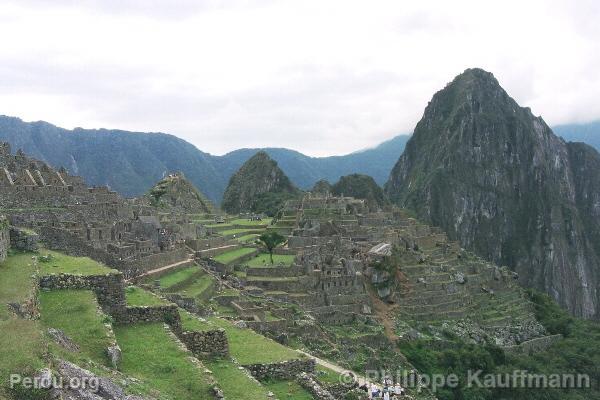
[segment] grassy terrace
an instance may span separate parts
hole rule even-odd
[[[280,277],[260,276],[251,276],[246,278],[249,281],[282,281],[293,282],[298,281],[298,277]]]
[[[271,363],[294,359],[298,359],[303,357],[301,354],[259,334],[249,329],[241,329],[234,326],[230,321],[216,317],[212,317],[204,321],[197,320],[193,322],[187,321],[188,326],[198,328],[195,330],[206,330],[219,328],[223,328],[226,332],[229,342],[229,347],[231,355],[242,365],[246,365],[258,363]]]
[[[254,248],[240,248],[222,254],[214,257],[215,260],[224,264],[228,264],[234,261],[239,258],[252,253],[257,249]]]
[[[248,234],[237,238],[235,240],[241,243],[251,243],[255,242],[260,235],[258,234]]]
[[[175,341],[168,335],[162,324],[139,324],[119,326],[114,329],[119,344],[123,352],[123,357],[121,367],[122,372],[148,383],[161,392],[161,398],[166,397],[170,399],[187,400],[207,399],[211,398],[210,387],[202,369],[193,363],[185,352],[179,348]]]
[[[169,303],[150,292],[135,286],[128,286],[125,291],[127,304],[129,306],[157,306],[169,304]]]
[[[74,257],[53,251],[44,249],[39,252],[40,256],[38,257],[40,268],[40,273],[43,275],[57,274],[61,273],[79,275],[99,275],[111,273],[116,273],[117,271],[87,257]]]
[[[83,364],[88,358],[100,364],[109,365],[105,350],[111,343],[104,325],[106,316],[99,312],[96,298],[93,292],[88,290],[59,290],[48,292],[44,291],[40,292],[40,300],[41,322],[44,328],[53,328],[60,329],[76,343],[80,346],[81,352],[73,353],[65,351],[57,345],[52,344],[54,353],[59,353],[73,362]]]
[[[230,229],[219,232],[219,234],[226,236],[230,235],[247,234],[256,233],[261,231],[256,229],[238,228],[234,228],[236,229]]]
[[[261,221],[249,221],[248,219],[240,218],[241,219],[236,219],[229,222],[229,224],[234,225],[255,226],[262,226],[271,224],[272,220],[272,218],[266,218]]]
[[[271,381],[262,384],[269,390],[274,393],[277,399],[292,400],[314,400],[313,396],[298,384],[294,381]]]
[[[280,255],[274,254],[273,257],[274,264],[271,264],[269,254],[262,253],[257,256],[253,258],[244,264],[250,267],[264,267],[268,268],[271,267],[276,266],[281,263],[286,266],[290,266],[293,262],[295,257],[294,255]]]
[[[214,284],[215,280],[211,275],[207,274],[203,274],[196,279],[188,285],[187,285],[179,290],[178,289],[178,293],[184,294],[191,297],[196,297],[200,295],[206,291],[210,286]]]
[[[216,328],[211,326],[211,325],[204,321],[202,321],[192,314],[185,310],[179,307],[179,312],[183,329],[187,331],[204,331]]]
[[[192,277],[196,273],[200,271],[200,268],[196,266],[192,266],[186,268],[180,269],[167,274],[159,278],[161,288],[167,289],[172,286],[180,283]]]
[[[245,370],[240,370],[236,364],[228,360],[215,360],[204,364],[213,372],[213,374],[220,384],[226,399],[262,400],[267,399],[269,390],[255,380],[250,378]]]
[[[0,398],[3,398],[2,387],[7,387],[9,374],[19,372],[29,376],[35,371],[45,366],[42,357],[45,351],[44,339],[38,321],[18,319],[11,314],[7,306],[8,302],[22,303],[27,300],[33,289],[34,283],[33,276],[37,269],[32,259],[33,253],[17,253],[11,252],[5,261],[0,264],[0,361]]]

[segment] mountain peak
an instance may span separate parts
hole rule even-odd
[[[480,255],[501,265],[508,265],[519,273],[522,284],[552,293],[558,301],[576,315],[589,317],[600,313],[600,296],[596,294],[597,281],[580,277],[598,276],[597,261],[600,257],[600,246],[593,246],[597,241],[583,223],[599,224],[598,217],[582,199],[596,199],[600,180],[596,167],[600,161],[600,155],[593,151],[581,151],[555,136],[541,118],[534,116],[528,108],[520,107],[502,88],[492,74],[480,69],[469,69],[457,77],[432,98],[397,164],[393,169],[385,188],[388,196],[394,201],[415,211],[418,217],[445,230],[449,236]],[[573,268],[570,260],[577,257],[578,267]]]
[[[241,167],[231,178],[224,194],[222,206],[225,211],[234,214],[242,212],[262,212],[273,215],[284,201],[297,195],[299,191],[271,157],[265,151],[259,151],[244,163]]]

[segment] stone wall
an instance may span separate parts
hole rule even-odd
[[[301,373],[297,378],[297,382],[304,388],[312,395],[314,399],[319,400],[335,400],[343,397],[335,397],[327,390],[322,387],[312,375],[305,373]]]
[[[181,322],[179,313],[176,304],[168,304],[170,305],[150,306],[144,306],[126,307],[125,312],[120,315],[116,322],[123,324],[148,323],[151,322],[163,322],[169,324],[175,332],[181,332]]]
[[[295,379],[303,372],[311,374],[315,372],[316,363],[314,359],[299,359],[295,360],[291,360],[278,363],[266,364],[261,364],[243,365],[257,380],[267,380],[271,379],[278,380],[291,380]]]
[[[7,255],[8,250],[10,243],[10,237],[8,220],[4,216],[0,216],[0,262],[4,261]]]
[[[563,336],[560,334],[556,334],[558,335],[545,336],[526,341],[518,345],[506,347],[504,349],[507,353],[516,354],[526,354],[530,355],[544,351],[557,342],[563,339]]]
[[[122,273],[112,273],[104,275],[97,275],[85,276],[65,274],[51,275],[40,277],[40,288],[53,290],[60,289],[88,289],[94,291],[97,297],[98,301],[104,312],[118,319],[125,313],[126,302],[124,289],[125,285]]]
[[[39,236],[34,232],[24,229],[19,228],[12,226],[10,229],[10,247],[18,250],[32,252],[38,250],[38,246]]]
[[[286,331],[287,327],[291,324],[291,321],[280,319],[281,320],[263,321],[245,321],[246,325],[251,329],[257,332],[262,334],[269,333],[273,333],[278,334]]]
[[[229,353],[228,339],[224,330],[219,328],[218,330],[202,331],[184,331],[179,334],[178,337],[195,356],[200,358],[213,357],[226,357]]]

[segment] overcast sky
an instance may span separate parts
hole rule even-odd
[[[306,0],[210,1],[104,0],[92,1],[0,0],[0,114],[17,116],[27,121],[45,120],[61,127],[112,128],[140,131],[160,131],[174,134],[209,152],[219,154],[241,147],[289,147],[311,155],[341,154],[372,146],[401,133],[410,133],[431,96],[465,68],[478,66],[493,72],[505,89],[522,105],[531,107],[535,115],[542,115],[550,125],[600,119],[600,2],[595,0],[559,1],[397,1]]]

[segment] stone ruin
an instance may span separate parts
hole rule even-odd
[[[45,163],[26,156],[20,150],[13,156],[8,143],[0,143],[0,202],[12,225],[31,229],[37,232],[49,247],[66,251],[75,255],[86,255],[119,269],[130,269],[134,275],[142,270],[188,259],[189,255],[185,248],[185,238],[195,238],[195,228],[189,223],[179,225],[181,217],[159,216],[153,208],[134,200],[128,200],[106,187],[88,187],[81,177],[71,175],[63,168],[56,170]]]
[[[362,200],[345,197],[311,194],[298,201],[289,201],[284,207],[274,228],[288,234],[288,247],[297,253],[295,268],[297,279],[288,281],[253,280],[252,285],[261,287],[269,294],[302,304],[321,322],[343,324],[355,318],[365,318],[371,311],[372,301],[365,284],[368,280],[377,298],[394,307],[400,327],[467,319],[480,329],[496,337],[498,345],[509,346],[541,335],[544,331],[535,319],[532,307],[517,282],[517,275],[506,268],[491,264],[461,249],[459,242],[452,241],[438,228],[423,224],[411,217],[407,211],[391,206],[375,212],[369,211]],[[510,336],[509,331],[519,333]]]

